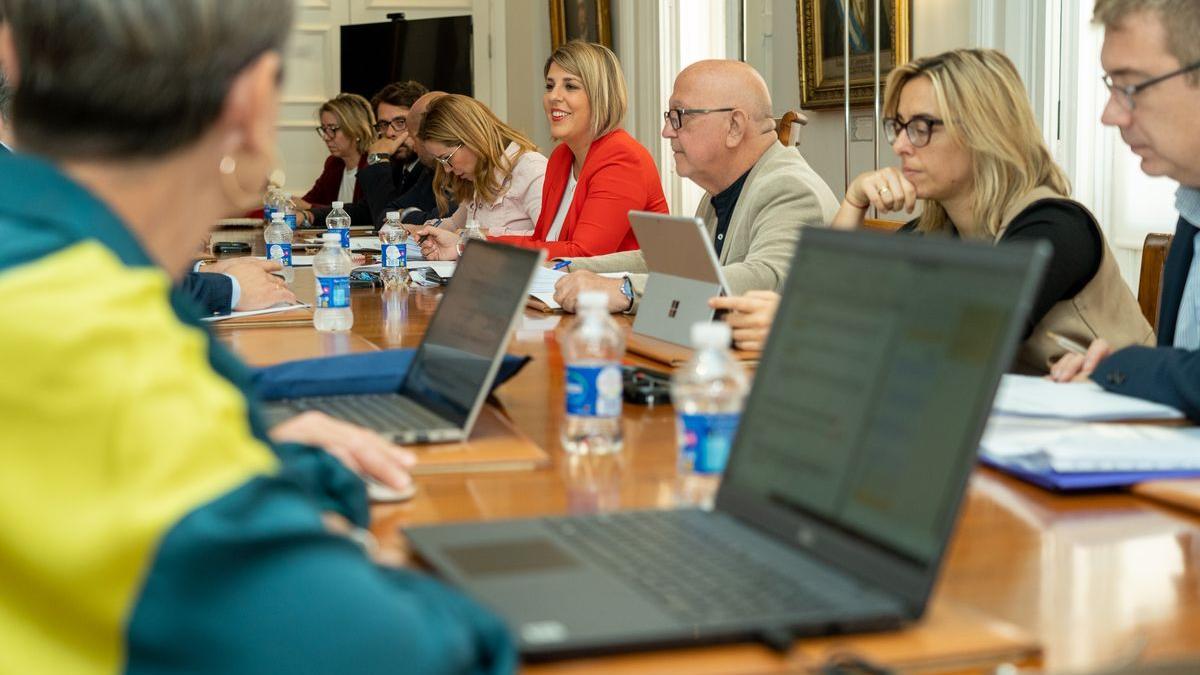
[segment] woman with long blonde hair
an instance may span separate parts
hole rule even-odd
[[[880,214],[899,211],[913,213],[922,199],[922,213],[899,230],[917,234],[940,235],[1001,244],[1046,240],[1054,247],[1046,277],[1027,324],[1025,339],[1014,367],[1018,371],[1044,374],[1067,351],[1055,335],[1086,345],[1098,336],[1113,337],[1123,345],[1152,343],[1153,333],[1122,277],[1099,226],[1088,209],[1069,197],[1070,186],[1042,139],[1020,77],[1010,59],[996,50],[961,49],[915,60],[893,70],[888,79],[882,128],[901,165],[864,173],[852,182],[832,225],[852,229],[863,225],[868,208],[875,207]],[[729,319],[742,342],[760,342],[775,307],[772,297],[716,299],[713,304],[734,310]]]
[[[501,243],[545,249],[551,258],[589,257],[638,248],[628,217],[629,210],[668,212],[658,170],[649,152],[622,128],[628,102],[624,78],[617,56],[604,45],[572,41],[558,47],[544,65],[545,89],[542,102],[552,137],[559,143],[547,160],[540,213],[530,236],[500,236]],[[457,238],[445,229],[425,227],[417,232],[423,238],[422,251],[428,259],[456,259]]]
[[[434,190],[439,210],[445,212],[448,207],[447,193],[460,205],[450,219],[450,229],[460,229],[474,223],[486,234],[530,235],[541,212],[542,187],[547,161],[528,137],[502,121],[485,105],[470,97],[452,94],[441,97],[429,105],[417,135],[437,161]]]

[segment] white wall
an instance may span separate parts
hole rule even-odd
[[[797,0],[746,0],[746,60],[760,70],[770,85],[776,116],[788,110],[800,110],[800,103],[796,12]],[[963,0],[911,0],[913,57],[928,55],[955,48],[971,46],[971,3]],[[840,198],[844,189],[843,110],[806,111],[811,121],[802,131],[800,149],[808,161]],[[851,177],[873,168],[873,146],[868,136],[866,142],[853,142],[851,150]],[[895,157],[886,143],[880,142],[880,166],[896,163]],[[852,115],[872,116],[871,107],[852,109]]]

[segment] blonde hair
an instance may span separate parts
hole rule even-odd
[[[448,146],[457,145],[466,147],[477,156],[473,182],[462,179],[448,172],[439,161],[434,179],[434,192],[440,212],[449,210],[445,192],[450,191],[458,203],[464,203],[476,196],[485,203],[492,203],[503,193],[518,158],[526,152],[536,151],[536,146],[528,137],[502,121],[485,105],[470,97],[454,94],[448,94],[437,99],[428,106],[417,135],[424,142],[435,141]],[[516,156],[509,158],[504,151],[513,142],[520,148]]]
[[[622,126],[628,108],[626,83],[617,57],[609,48],[599,44],[573,40],[558,47],[544,64],[544,76],[548,75],[549,67],[554,64],[580,79],[591,108],[591,131],[594,138],[599,138]]]
[[[922,76],[931,82],[947,136],[970,152],[974,195],[973,214],[978,224],[994,237],[998,233],[1005,213],[1021,198],[1036,187],[1045,186],[1066,197],[1071,190],[1064,172],[1057,166],[1043,140],[1017,70],[1010,60],[999,51],[987,49],[959,49],[933,56],[916,59],[893,70],[888,79],[883,110],[885,116],[894,117],[897,113],[902,89],[911,80]],[[935,200],[927,199],[916,229],[925,232],[943,231],[952,227],[946,209]]]
[[[365,153],[374,140],[373,125],[375,121],[374,113],[369,102],[362,96],[350,93],[342,93],[323,103],[317,114],[328,112],[336,118],[341,131],[351,139],[360,154]]]

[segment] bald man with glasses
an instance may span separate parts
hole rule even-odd
[[[704,221],[731,293],[737,296],[752,290],[780,290],[786,278],[800,225],[830,222],[839,204],[830,188],[794,148],[781,146],[776,135],[769,90],[761,76],[749,64],[728,60],[708,60],[691,65],[678,74],[665,116],[662,137],[670,141],[677,173],[701,186],[707,193],[695,215]],[[635,311],[646,280],[647,267],[641,251],[628,251],[590,258],[573,258],[568,275],[559,280],[554,298],[568,311],[573,311],[579,292],[599,289],[608,295],[610,312]],[[599,276],[599,272],[628,272],[627,277],[615,279]]]

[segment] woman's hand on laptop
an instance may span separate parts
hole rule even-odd
[[[753,290],[741,296],[729,297],[714,297],[709,300],[709,305],[718,310],[726,310],[723,320],[730,325],[735,348],[750,351],[762,351],[779,303],[780,295],[772,291]]]
[[[295,442],[321,448],[338,459],[349,469],[362,476],[368,476],[390,488],[397,490],[408,488],[413,481],[407,470],[416,464],[416,458],[414,454],[389,441],[373,431],[329,416],[321,412],[310,411],[289,419],[273,427],[269,433],[273,441],[280,442]]]

